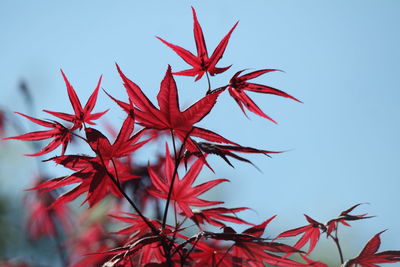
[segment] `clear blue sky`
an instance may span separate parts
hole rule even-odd
[[[200,124],[244,145],[288,152],[269,159],[261,156],[250,157],[263,173],[241,162],[234,162],[236,169],[225,166],[221,160],[215,158],[216,176],[230,178],[232,183],[221,186],[220,196],[230,207],[243,206],[252,207],[256,212],[247,212],[245,216],[256,223],[275,214],[279,215],[275,223],[270,224],[272,236],[281,230],[304,225],[303,212],[322,222],[354,204],[362,202],[370,202],[358,210],[362,213],[367,212],[378,217],[367,221],[353,223],[353,232],[347,232],[346,246],[359,250],[372,235],[384,229],[390,229],[383,236],[382,249],[400,249],[400,226],[399,222],[400,184],[400,126],[400,30],[400,1],[284,1],[113,1],[27,1],[7,0],[0,3],[0,105],[11,110],[26,112],[17,90],[18,79],[24,78],[33,90],[39,116],[47,117],[39,109],[71,111],[59,69],[64,70],[82,99],[86,99],[94,88],[100,74],[104,75],[102,86],[118,98],[127,98],[113,63],[118,62],[129,77],[140,85],[153,101],[168,63],[176,70],[186,69],[187,65],[174,53],[154,37],[159,36],[194,51],[191,6],[195,6],[210,52],[236,21],[241,21],[232,36],[220,66],[233,64],[231,70],[211,80],[215,88],[222,85],[239,69],[279,68],[286,72],[265,75],[256,81],[284,90],[302,100],[304,104],[273,96],[250,94],[265,112],[279,122],[279,126],[250,113],[251,121],[244,117],[234,102],[225,93],[210,117]],[[181,104],[187,106],[204,93],[207,85],[205,78],[196,83],[189,77],[176,77],[178,85],[182,93]],[[112,105],[115,123],[121,123],[124,115],[102,93],[97,110]],[[1,161],[6,160],[5,151],[14,147],[14,143],[3,145]],[[26,153],[28,148],[22,146],[12,155]],[[23,177],[18,180],[23,185],[27,178]]]

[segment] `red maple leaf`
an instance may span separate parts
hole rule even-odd
[[[113,145],[111,145],[108,139],[100,132],[91,128],[85,128],[87,141],[97,156],[95,157],[72,155],[56,157],[49,159],[77,172],[69,176],[53,179],[42,184],[34,189],[41,189],[52,190],[63,186],[80,182],[81,184],[58,198],[55,203],[68,202],[73,200],[83,193],[88,192],[86,200],[84,202],[88,201],[91,207],[106,196],[109,192],[118,197],[122,196],[115,182],[121,183],[138,177],[131,174],[131,167],[118,160],[114,159],[125,156],[136,150],[149,141],[137,142],[142,135],[143,131],[141,131],[131,137],[134,126],[134,121],[132,109],[124,122]]]
[[[344,211],[342,211],[338,217],[329,221],[326,223],[327,229],[327,236],[328,236],[333,232],[337,230],[339,223],[349,227],[351,226],[348,222],[348,221],[352,221],[366,219],[374,217],[372,216],[366,216],[367,214],[354,215],[348,214],[351,212],[357,207],[363,203],[360,203],[355,205]]]
[[[257,168],[251,161],[238,155],[232,152],[239,152],[244,153],[255,154],[253,153],[263,154],[269,157],[269,154],[276,153],[282,153],[277,151],[262,150],[250,147],[237,146],[231,145],[222,145],[204,142],[196,142],[197,147],[205,154],[211,154],[216,155],[220,157],[228,164],[232,167],[234,167],[228,158],[231,157],[240,161],[246,162],[251,164]],[[184,155],[185,164],[192,155],[198,156],[202,156],[202,152],[194,152],[186,151]]]
[[[224,203],[220,201],[209,201],[198,198],[198,196],[209,190],[219,184],[228,181],[227,179],[218,179],[206,182],[196,186],[192,186],[200,172],[204,164],[203,160],[199,159],[193,163],[193,164],[182,179],[176,178],[173,185],[171,200],[175,201],[187,217],[193,216],[193,212],[189,206],[209,206]],[[154,189],[150,189],[149,193],[156,197],[167,199],[170,185],[171,185],[173,177],[175,165],[169,151],[168,146],[166,146],[166,157],[164,171],[164,175],[161,176],[154,171],[150,166],[148,170]]]
[[[54,138],[50,143],[38,152],[33,154],[24,154],[27,156],[40,156],[50,152],[57,148],[58,146],[62,145],[62,156],[64,154],[69,142],[71,141],[71,137],[70,130],[59,123],[54,121],[47,121],[34,118],[27,115],[21,114],[23,113],[15,112],[18,114],[25,117],[33,122],[45,127],[51,128],[50,130],[42,131],[37,131],[24,134],[17,136],[4,138],[3,140],[13,139],[27,141],[35,141],[42,140],[50,138]]]
[[[55,116],[59,118],[73,123],[72,131],[73,130],[82,128],[82,124],[86,123],[94,125],[92,121],[97,119],[104,115],[108,110],[102,112],[96,113],[91,114],[96,102],[100,85],[103,76],[100,76],[98,83],[95,89],[83,108],[78,97],[74,89],[69,82],[63,71],[61,70],[62,75],[66,84],[68,95],[75,114],[70,114],[45,110],[44,111]]]
[[[198,226],[206,222],[212,225],[219,227],[223,227],[227,226],[221,221],[231,222],[239,224],[245,224],[252,225],[236,216],[236,213],[248,209],[243,207],[241,208],[230,208],[218,207],[216,208],[212,208],[200,210],[194,209],[193,211],[192,209],[193,215],[191,218]]]
[[[325,231],[326,229],[325,225],[322,224],[314,220],[308,216],[304,214],[304,215],[309,223],[309,225],[304,226],[289,230],[282,233],[277,236],[276,239],[281,238],[295,236],[303,234],[302,235],[300,239],[299,239],[293,247],[297,249],[301,249],[308,241],[309,243],[309,248],[307,254],[310,254],[315,247],[319,239],[321,231]]]
[[[127,227],[114,233],[124,235],[129,235],[129,237],[126,241],[130,242],[134,241],[146,235],[147,234],[151,234],[152,230],[149,226],[143,219],[143,218],[136,214],[129,213],[125,213],[123,214],[127,216],[113,215],[108,215],[111,217],[118,220],[130,224]],[[161,228],[161,224],[159,221],[155,220],[150,220],[149,218],[149,222],[151,222],[155,227],[157,229]]]
[[[196,13],[194,8],[192,7],[193,16],[194,22],[194,37],[196,45],[197,51],[197,56],[194,55],[189,51],[179,46],[170,43],[166,41],[159,37],[156,37],[173,50],[186,62],[194,68],[173,73],[176,75],[193,76],[197,75],[196,81],[200,79],[207,72],[213,75],[221,73],[225,71],[231,67],[229,66],[220,68],[215,66],[220,59],[221,59],[229,41],[230,37],[238,22],[234,25],[228,33],[221,41],[215,49],[209,58],[202,29],[197,19]]]
[[[165,236],[161,235],[148,235],[141,238],[134,242],[128,243],[123,246],[115,248],[111,250],[102,252],[102,254],[107,255],[114,255],[111,259],[106,262],[103,262],[103,266],[116,266],[125,267],[144,266],[148,267],[153,266],[164,267],[171,266],[175,266],[174,262],[178,263],[179,262],[177,257],[172,257],[169,264],[167,264],[165,254],[164,256],[163,250],[162,241]],[[172,246],[177,246],[177,244],[173,242]]]
[[[130,173],[130,168],[120,161],[116,160],[112,163],[111,161],[104,162],[104,160],[98,157],[93,157],[73,155],[66,155],[49,159],[68,168],[77,171],[69,176],[51,179],[32,189],[42,189],[46,191],[53,190],[65,186],[80,183],[79,185],[57,198],[53,205],[57,205],[61,203],[69,202],[75,199],[82,194],[87,193],[87,196],[83,203],[88,202],[90,207],[102,200],[108,193],[121,198],[121,193],[110,177],[110,174],[114,176],[120,183],[133,179],[138,178]],[[107,168],[103,167],[105,163]]]
[[[344,267],[355,267],[359,265],[362,267],[379,267],[378,263],[391,263],[400,262],[400,251],[394,251],[396,250],[389,251],[385,251],[377,253],[378,248],[379,249],[381,242],[380,235],[385,231],[382,231],[371,238],[357,257],[353,259],[347,261],[344,265]]]
[[[138,142],[143,135],[144,131],[138,131],[135,135],[131,136],[133,132],[134,128],[134,115],[133,108],[124,121],[120,130],[113,144],[111,144],[107,137],[106,137],[99,131],[95,129],[91,128],[85,128],[87,140],[93,151],[105,161],[109,160],[112,158],[118,158],[130,155],[134,151],[138,149],[148,142],[150,139],[144,141]]]
[[[254,240],[239,239],[239,241],[236,241],[233,251],[234,256],[238,262],[248,262],[249,266],[265,266],[265,263],[277,266],[288,267],[303,266],[305,265],[288,259],[286,259],[268,252],[288,252],[286,253],[298,252],[297,249],[287,245],[281,243],[268,241],[262,241],[261,237],[264,233],[266,226],[277,216],[273,216],[262,223],[258,225],[253,226],[243,231],[241,235],[249,236],[250,237],[254,237]]]
[[[150,264],[155,264],[154,266],[167,266],[162,264],[165,260],[165,256],[162,244],[166,242],[172,246],[176,246],[177,244],[170,243],[175,236],[183,239],[187,239],[186,237],[178,233],[181,230],[174,231],[172,226],[166,225],[166,229],[162,229],[162,224],[156,220],[149,220],[159,232],[156,235],[151,227],[145,222],[141,216],[129,213],[122,213],[128,216],[110,215],[111,217],[129,224],[127,227],[115,233],[126,237],[122,243],[123,245],[102,253],[115,256],[108,262],[115,264],[111,266],[153,266]],[[173,258],[170,260],[174,261],[177,260]]]
[[[217,233],[205,232],[205,236],[218,240],[234,241],[230,251],[226,252],[232,260],[232,266],[265,266],[265,263],[277,266],[289,267],[302,266],[307,266],[307,265],[284,258],[272,253],[288,253],[299,252],[299,250],[293,247],[280,243],[268,240],[262,237],[266,227],[276,216],[273,216],[262,223],[251,227],[247,229],[240,234],[236,233],[231,227],[225,227],[223,233]]]
[[[90,226],[85,225],[85,230],[80,233],[75,239],[70,242],[71,254],[70,258],[73,263],[68,266],[72,267],[100,266],[111,257],[100,252],[110,249],[114,242],[108,235],[103,225],[99,222],[96,222],[89,225]],[[87,219],[85,222],[80,222],[83,224],[88,221]]]
[[[70,233],[72,229],[72,223],[70,220],[72,214],[66,205],[50,206],[54,201],[54,196],[48,192],[42,192],[38,191],[28,195],[26,199],[25,204],[29,213],[28,215],[27,222],[28,233],[33,240],[36,240],[41,237],[46,236],[55,236],[58,234],[56,229],[63,228],[61,229],[67,233]],[[35,186],[39,185],[43,178],[40,178],[35,181]]]
[[[209,266],[232,267],[232,255],[230,254],[231,246],[227,246],[229,247],[219,245],[219,243],[215,242],[206,243],[201,241],[197,242],[195,248],[197,250],[190,254],[189,259],[199,266]]]
[[[123,213],[127,216],[110,215],[111,217],[129,224],[125,229],[119,230],[116,234],[128,236],[128,238],[123,242],[126,244],[131,244],[139,240],[144,237],[152,235],[152,230],[144,220],[138,215],[130,213]],[[158,244],[149,244],[142,249],[139,253],[139,262],[143,264],[153,262],[161,262],[165,259],[162,251],[162,247]],[[149,220],[157,229],[161,229],[161,223],[156,220]],[[173,229],[171,226],[167,226],[170,231]]]
[[[322,262],[317,261],[310,259],[305,255],[304,254],[300,254],[301,258],[307,262],[308,266],[319,267],[329,267],[328,265]]]
[[[168,130],[178,137],[187,149],[192,152],[202,152],[190,137],[198,137],[213,142],[223,143],[239,145],[209,130],[194,126],[193,125],[203,119],[211,110],[215,104],[218,96],[223,91],[216,91],[202,98],[184,111],[180,111],[178,94],[176,84],[169,65],[165,76],[161,83],[160,90],[157,96],[158,103],[160,108],[156,108],[144,94],[139,87],[125,76],[117,64],[117,68],[122,79],[130,100],[135,106],[135,117],[139,124],[149,129]],[[109,96],[128,113],[130,109],[130,105]]]
[[[251,79],[253,79],[261,75],[278,70],[274,69],[263,69],[246,74],[239,77],[239,75],[245,70],[238,71],[231,79],[228,86],[228,90],[231,96],[232,96],[246,116],[245,107],[250,111],[258,115],[268,119],[275,123],[277,122],[271,118],[262,111],[245,92],[245,90],[250,91],[267,94],[271,94],[293,99],[294,101],[302,102],[288,94],[282,91],[272,87],[264,85],[253,83],[246,82]]]

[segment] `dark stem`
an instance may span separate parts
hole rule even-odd
[[[156,219],[160,221],[161,221],[162,217],[161,213],[161,209],[159,200],[158,199],[155,201],[156,209],[155,207],[156,213]]]
[[[223,86],[210,90],[207,94],[211,94],[222,90],[224,90],[230,85],[227,85]]]
[[[88,140],[85,138],[77,134],[72,131],[70,131],[70,134],[74,136],[79,138],[87,143],[88,143]]]
[[[182,256],[181,263],[183,267],[184,265],[186,261],[186,260],[193,251],[195,248],[197,244],[201,238],[202,236],[201,231],[196,237],[195,241],[190,249],[186,254],[186,256],[185,254],[183,258]]]
[[[208,89],[206,94],[208,95],[211,91],[211,85],[210,78],[208,72],[206,72],[206,75],[208,83]]]
[[[98,155],[99,156],[106,173],[110,178],[114,184],[118,189],[120,192],[133,208],[135,211],[141,218],[149,227],[155,235],[158,235],[159,234],[157,230],[153,224],[144,216],[138,208],[133,201],[125,192],[118,181],[116,179],[108,170],[103,158],[99,152]]]
[[[174,238],[175,236],[179,226],[178,223],[177,213],[176,202],[174,202],[174,215],[175,223],[175,227]]]
[[[177,153],[176,146],[175,137],[172,129],[170,131],[173,145],[174,155],[174,159],[176,163],[177,157]]]
[[[177,246],[176,246],[174,250],[171,254],[172,256],[176,254],[177,253],[179,253],[179,249],[182,248],[197,238],[198,238],[204,234],[204,232],[200,232],[193,236],[182,243],[181,243]],[[179,223],[179,227],[176,228],[179,229],[184,223],[186,221],[187,217],[185,217],[185,219],[181,222]],[[176,235],[176,233],[173,234]]]
[[[215,266],[215,267],[219,267],[218,266],[222,261],[228,254],[231,249],[232,249],[234,245],[231,245],[226,251],[223,256],[217,263]]]
[[[342,250],[340,245],[339,240],[337,233],[337,229],[336,228],[335,235],[334,237],[332,234],[329,234],[329,235],[332,239],[336,245],[339,253],[341,264],[344,264],[344,260]]]
[[[148,226],[151,230],[153,234],[159,236],[160,234],[152,223],[143,215],[139,209],[135,204],[133,201],[125,192],[118,181],[116,179],[108,170],[103,158],[99,152],[98,155],[99,156],[107,174],[118,189],[124,197],[129,203],[133,208],[135,211]],[[165,256],[167,261],[168,267],[172,267],[173,265],[171,258],[170,251],[170,246],[166,243],[164,239],[160,239],[165,253]]]
[[[182,151],[183,153],[184,146],[193,128],[186,134],[185,138],[182,143],[180,149],[177,156],[175,153],[175,164],[171,182],[164,211],[164,214],[162,223],[162,227],[164,230],[166,223],[169,205],[171,198],[173,189],[173,185],[176,177],[177,176],[177,172],[179,165],[181,157]],[[171,128],[171,135],[174,145],[175,143],[175,137]]]
[[[121,185],[118,174],[116,167],[116,166],[115,162],[113,158],[111,158],[111,161],[114,169],[116,181],[117,181],[119,185]]]

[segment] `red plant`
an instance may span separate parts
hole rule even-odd
[[[194,215],[190,207],[191,206],[210,206],[224,203],[220,201],[208,201],[198,198],[198,196],[209,190],[219,184],[228,181],[227,179],[217,179],[203,183],[194,187],[192,186],[200,172],[204,163],[199,159],[190,167],[185,176],[181,179],[177,178],[174,183],[172,182],[174,175],[176,175],[174,163],[169,151],[168,146],[166,146],[166,157],[164,169],[162,176],[159,175],[149,167],[150,178],[154,187],[149,190],[150,194],[156,197],[164,199],[168,199],[168,197],[175,202],[183,212],[185,216],[190,218]],[[169,188],[173,183],[172,190],[172,195],[168,196]]]
[[[159,37],[156,37],[165,44],[176,52],[182,59],[193,67],[192,69],[185,70],[174,73],[175,75],[194,76],[198,75],[195,80],[200,80],[205,73],[209,73],[212,75],[218,74],[223,72],[230,68],[230,66],[221,68],[216,67],[216,65],[220,59],[221,59],[229,41],[231,35],[233,31],[237,26],[238,22],[234,25],[225,37],[224,37],[209,58],[202,29],[197,19],[197,16],[194,8],[192,8],[194,23],[194,37],[196,45],[197,51],[197,56],[193,55],[192,53],[185,49],[176,45],[174,45],[166,41]]]
[[[279,71],[275,69],[265,69],[256,71],[238,77],[244,70],[238,71],[231,79],[229,83],[228,89],[230,94],[234,99],[237,103],[245,115],[247,116],[244,107],[245,107],[252,112],[258,115],[268,119],[275,123],[277,123],[273,119],[266,115],[250,98],[245,92],[245,90],[250,91],[267,94],[271,94],[293,99],[294,101],[302,102],[288,94],[282,91],[269,86],[252,83],[247,82],[248,80],[256,78],[264,74],[271,72]]]
[[[25,205],[30,213],[28,217],[28,232],[31,238],[35,240],[39,239],[40,237],[47,236],[57,237],[57,226],[59,223],[66,232],[71,232],[72,228],[71,219],[72,213],[66,205],[62,205],[52,206],[52,204],[55,200],[53,196],[48,192],[41,192],[41,190],[37,190],[29,195],[25,202]],[[40,179],[34,181],[36,185],[42,184],[44,180]]]
[[[62,155],[64,154],[71,139],[71,135],[69,129],[64,126],[60,123],[55,121],[46,121],[34,118],[27,115],[21,114],[23,113],[15,112],[18,114],[25,117],[33,122],[45,127],[52,128],[51,130],[43,131],[37,131],[28,133],[13,137],[9,137],[2,139],[5,140],[14,139],[18,140],[29,141],[35,141],[42,140],[50,138],[54,138],[49,144],[36,153],[30,154],[25,154],[28,156],[40,156],[48,153],[52,151],[58,147],[58,146],[62,145]]]
[[[215,92],[204,97],[182,112],[179,107],[179,99],[176,84],[171,72],[171,68],[169,66],[161,84],[159,92],[157,96],[158,103],[160,108],[158,109],[152,104],[139,87],[125,76],[117,65],[118,70],[122,78],[130,100],[135,106],[135,114],[137,122],[146,129],[155,129],[160,131],[169,130],[173,135],[177,136],[187,149],[192,152],[202,152],[190,137],[197,137],[205,139],[212,142],[226,143],[236,145],[237,144],[209,130],[194,126],[194,124],[200,121],[209,113],[216,103],[217,98],[222,91]],[[130,111],[130,106],[126,103],[115,100],[125,111]]]
[[[245,108],[272,121],[249,97],[245,91],[276,95],[301,101],[282,91],[268,86],[247,82],[277,69],[262,69],[242,75],[243,70],[238,71],[224,86],[212,90],[209,76],[224,72],[230,67],[215,67],[225,50],[236,23],[209,57],[201,26],[193,7],[194,33],[198,56],[180,47],[159,39],[185,60],[193,68],[173,73],[169,65],[157,96],[158,108],[151,102],[139,86],[125,76],[117,64],[117,69],[129,98],[125,102],[108,95],[128,114],[118,131],[113,131],[116,140],[112,143],[99,129],[87,125],[95,125],[94,121],[107,112],[92,113],[98,96],[101,80],[83,107],[73,88],[61,70],[74,114],[43,110],[54,116],[56,120],[44,120],[17,113],[37,124],[49,128],[2,139],[14,139],[28,141],[52,140],[48,145],[30,156],[41,156],[51,152],[61,145],[62,154],[43,161],[51,161],[73,171],[70,175],[42,181],[34,186],[34,198],[28,206],[30,212],[28,229],[34,240],[44,236],[53,236],[57,244],[63,266],[115,266],[160,266],[235,266],[307,266],[326,267],[326,264],[312,259],[312,253],[320,241],[321,234],[326,234],[336,245],[341,264],[350,267],[360,266],[369,267],[382,263],[400,262],[400,251],[393,250],[377,252],[381,242],[379,233],[372,238],[357,257],[345,261],[339,237],[339,225],[350,226],[349,222],[372,218],[366,214],[355,215],[351,214],[360,204],[352,206],[324,224],[306,215],[307,225],[285,231],[273,239],[265,236],[265,228],[276,216],[266,219],[260,224],[249,223],[236,214],[250,209],[245,207],[227,208],[221,200],[208,200],[204,194],[229,179],[215,179],[199,182],[204,164],[211,168],[205,158],[210,154],[217,155],[230,165],[229,157],[251,164],[248,159],[235,153],[271,155],[278,152],[239,145],[210,130],[198,127],[197,123],[203,120],[217,104],[217,99],[227,89],[245,114]],[[196,81],[206,74],[209,86],[204,96],[182,112],[179,102],[178,89],[173,75],[197,76]],[[74,222],[82,227],[74,229],[66,223],[72,216],[67,205],[84,194],[83,204],[88,203],[89,213],[84,212],[83,220]],[[165,137],[159,133],[167,133],[166,151],[142,164],[135,151],[152,143],[165,145]],[[77,153],[65,153],[73,137],[81,139],[91,155],[82,154],[84,148]],[[234,230],[234,224],[247,224],[249,228],[240,233]],[[287,239],[299,236],[293,246],[286,243]],[[58,119],[66,121],[72,126],[64,126]],[[0,132],[4,128],[0,117]],[[106,209],[99,204],[107,202]],[[199,210],[193,207],[207,207]],[[101,214],[92,219],[93,214]]]
[[[384,231],[382,231],[371,238],[357,257],[353,259],[347,261],[344,265],[344,267],[353,267],[357,266],[366,267],[371,267],[378,266],[377,263],[391,263],[400,262],[400,251],[385,251],[377,253],[377,251],[381,245],[381,241],[380,236]]]
[[[95,89],[83,108],[78,97],[74,89],[69,82],[63,71],[61,70],[62,75],[64,79],[66,85],[69,98],[71,104],[75,113],[76,114],[68,114],[60,112],[56,112],[45,110],[44,111],[66,121],[73,122],[73,130],[78,128],[81,129],[83,124],[86,123],[94,125],[92,121],[98,119],[108,111],[108,110],[102,112],[91,114],[92,111],[96,103],[102,77],[100,77],[97,85]]]
[[[309,248],[307,254],[311,253],[312,251],[315,247],[319,239],[321,231],[325,231],[326,227],[323,224],[316,221],[306,215],[304,215],[309,224],[301,227],[286,231],[280,234],[277,238],[282,238],[300,235],[302,235],[301,237],[294,246],[294,248],[299,249],[300,249],[308,242],[310,243]]]

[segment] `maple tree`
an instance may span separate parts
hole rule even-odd
[[[152,103],[141,88],[124,74],[119,65],[115,65],[127,94],[127,101],[117,99],[109,93],[104,91],[127,114],[119,129],[107,128],[115,138],[113,143],[94,123],[109,110],[93,113],[99,92],[102,75],[84,107],[63,71],[61,71],[74,114],[44,110],[56,119],[40,119],[16,112],[34,123],[50,129],[30,132],[2,139],[7,140],[38,141],[53,139],[37,152],[27,155],[38,157],[54,151],[61,145],[61,155],[51,157],[44,160],[64,167],[73,173],[61,177],[36,180],[30,189],[32,196],[26,200],[30,212],[28,218],[28,233],[32,239],[48,236],[54,237],[63,266],[81,267],[88,266],[116,267],[121,266],[266,266],[310,266],[323,267],[329,265],[314,259],[313,252],[324,235],[336,245],[341,265],[351,267],[359,266],[370,267],[382,263],[400,262],[400,251],[394,250],[379,252],[381,232],[375,235],[355,258],[345,260],[340,242],[339,225],[350,226],[351,222],[373,218],[364,214],[352,214],[361,204],[357,204],[341,212],[324,224],[306,215],[307,224],[275,235],[266,232],[266,226],[276,219],[276,214],[259,224],[250,223],[237,215],[249,207],[227,208],[221,200],[208,200],[203,194],[231,179],[225,178],[211,179],[201,183],[200,179],[204,165],[214,171],[209,162],[209,155],[217,155],[233,168],[232,159],[252,164],[250,160],[240,154],[260,154],[268,156],[282,152],[243,146],[197,124],[210,115],[220,95],[227,91],[234,99],[244,113],[248,110],[271,121],[276,122],[263,112],[248,95],[246,91],[279,96],[302,102],[296,98],[278,89],[249,81],[278,69],[263,69],[243,74],[244,70],[237,71],[224,86],[212,89],[210,76],[224,73],[231,67],[215,67],[225,52],[231,35],[238,23],[234,24],[209,57],[202,29],[198,21],[196,11],[192,7],[194,36],[197,52],[196,56],[187,50],[157,37],[193,68],[174,73],[169,65],[161,83],[157,98],[158,107]],[[204,95],[185,110],[180,109],[179,94],[174,75],[195,76],[196,81],[207,75],[208,87]],[[145,164],[140,162],[136,152],[144,150],[151,143],[165,148]],[[75,215],[71,210],[69,203],[83,196],[82,205],[87,203],[88,208]],[[85,145],[89,154],[70,153],[68,145],[76,140]],[[102,203],[108,203],[98,219],[91,218]],[[5,262],[2,266],[30,266],[24,263]],[[234,228],[236,224],[247,225],[247,229],[239,233]],[[0,135],[4,132],[3,113],[0,113]],[[298,238],[293,245],[287,239]]]

